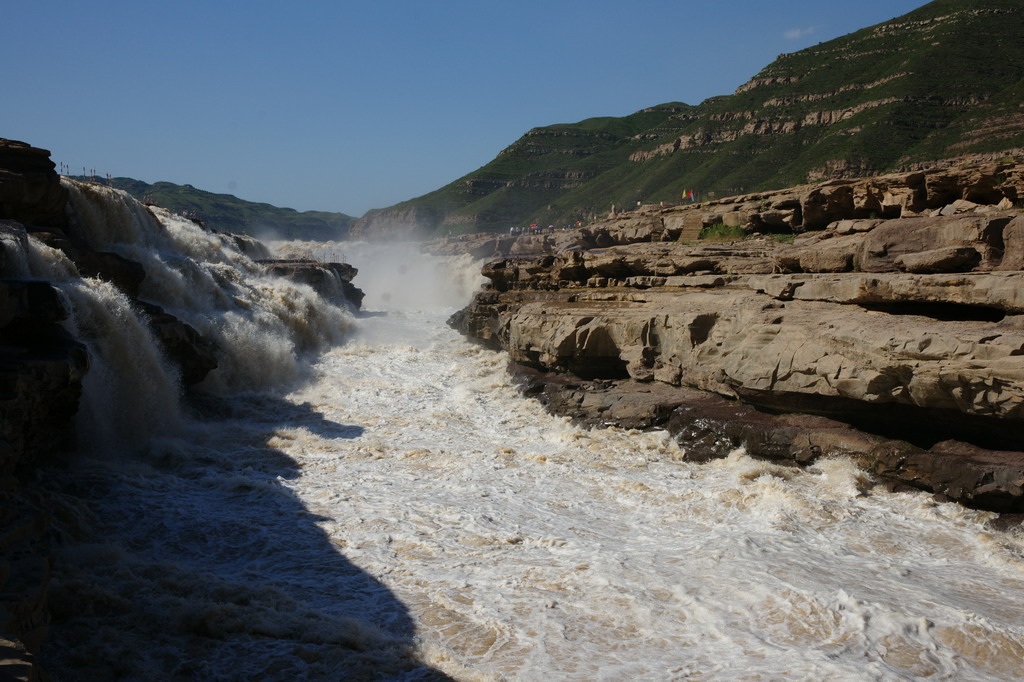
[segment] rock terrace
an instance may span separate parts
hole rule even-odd
[[[811,186],[788,194],[792,198],[746,197],[688,208],[643,207],[581,230],[513,239],[479,236],[432,245],[432,249],[502,255],[483,266],[489,284],[451,324],[492,347],[505,349],[525,376],[525,386],[553,409],[588,423],[670,428],[688,443],[688,456],[700,460],[742,444],[751,454],[802,462],[834,454],[854,455],[886,480],[926,489],[973,506],[1024,513],[1024,212],[1014,208],[1020,168],[994,165]],[[696,241],[686,233],[687,220],[708,226],[727,214],[750,233],[764,228],[765,216],[784,209],[825,228],[780,240],[766,234],[734,242]],[[883,198],[909,183],[925,189],[907,194],[892,218],[863,217],[865,197]]]

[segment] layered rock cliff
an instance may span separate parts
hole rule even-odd
[[[483,267],[490,284],[451,322],[465,333],[493,347],[506,349],[525,377],[527,388],[554,409],[593,424],[668,428],[678,434],[691,458],[704,459],[743,445],[751,454],[805,462],[821,456],[850,453],[884,478],[933,491],[970,505],[1024,513],[1024,211],[1013,207],[1020,188],[1019,166],[965,167],[803,187],[787,192],[744,196],[692,207],[649,207],[615,216],[583,230],[486,242],[500,257]],[[726,221],[750,232],[804,226],[818,229],[779,240],[764,234],[726,243],[697,240],[701,228]],[[482,238],[449,241],[433,248],[485,247]]]
[[[606,117],[533,129],[497,155],[492,162],[431,193],[367,215],[353,229],[363,237],[396,232],[437,234],[505,230],[516,225],[568,223],[606,213],[611,206],[632,207],[638,202],[677,202],[692,189],[703,199],[826,180],[858,177],[972,161],[995,161],[1024,154],[1024,117],[1019,106],[1024,85],[1024,54],[1018,37],[1024,29],[1024,10],[1016,0],[936,0],[904,16],[797,52],[781,55],[731,95],[711,98],[695,106],[675,102],[646,108],[626,117]]]

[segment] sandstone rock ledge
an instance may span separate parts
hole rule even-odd
[[[491,347],[506,349],[524,376],[524,388],[552,409],[589,424],[666,428],[678,435],[690,459],[703,460],[742,445],[753,455],[806,463],[823,456],[852,455],[882,479],[930,491],[973,507],[1024,514],[1024,217],[1019,210],[987,207],[915,217],[833,221],[825,230],[796,238],[791,244],[763,238],[725,243],[667,241],[663,231],[652,230],[648,241],[638,241],[635,213],[602,224],[603,246],[595,243],[594,232],[552,237],[532,248],[495,241],[500,253],[520,253],[489,262],[482,270],[490,282],[450,324]]]

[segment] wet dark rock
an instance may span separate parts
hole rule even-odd
[[[17,319],[0,330],[0,438],[9,444],[14,459],[0,464],[0,473],[12,473],[24,467],[34,466],[69,441],[82,388],[82,380],[90,365],[86,347],[75,340],[59,325],[52,322],[29,319]]]
[[[32,230],[32,237],[62,252],[75,264],[81,276],[100,279],[111,283],[131,298],[136,298],[146,275],[143,265],[115,253],[94,250],[81,243],[68,238],[63,232],[55,230]]]
[[[1024,514],[1024,452],[988,450],[966,443],[955,441],[944,441],[927,450],[908,447],[894,448],[889,444],[881,444],[862,458],[869,470],[878,475],[942,495],[952,500],[969,506],[1006,513]]]
[[[49,158],[50,152],[22,142],[0,138],[0,219],[12,219],[25,224],[60,227],[67,224],[65,209],[68,199],[68,192],[61,186],[59,177],[55,171],[55,165]]]
[[[85,346],[73,339],[60,324],[68,314],[59,292],[44,281],[0,281],[0,438],[7,444],[0,454],[0,475],[13,473],[25,466],[32,466],[64,444],[69,438],[81,391],[81,382],[90,364]]]
[[[219,232],[218,235],[222,242],[236,249],[241,253],[254,260],[267,259],[271,257],[270,251],[263,242],[251,236],[224,232]]]
[[[1,280],[0,285],[0,325],[5,327],[17,318],[25,320],[34,320],[48,322],[60,322],[67,319],[68,313],[59,291],[47,282],[35,280]]]
[[[267,269],[268,273],[310,286],[324,299],[339,304],[349,304],[359,309],[365,294],[362,290],[354,286],[351,282],[359,270],[347,263],[333,263],[305,260],[258,260]]]
[[[167,356],[180,369],[182,385],[186,387],[200,383],[209,372],[217,368],[218,364],[215,344],[204,337],[192,327],[166,312],[161,307],[151,303],[136,300],[135,304],[145,312],[151,329]]]
[[[612,426],[642,430],[662,427],[678,439],[683,448],[686,461],[703,462],[724,457],[741,446],[752,457],[805,466],[823,457],[852,457],[892,488],[924,490],[968,506],[1006,513],[1024,513],[1024,452],[991,450],[957,441],[944,441],[925,449],[910,443],[865,432],[844,421],[810,414],[765,412],[745,403],[705,392],[660,384],[631,381],[584,381],[569,374],[545,372],[512,363],[510,367],[523,393],[538,400],[550,413],[571,417],[576,424],[592,427]]]

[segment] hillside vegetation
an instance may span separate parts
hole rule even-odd
[[[679,202],[684,191],[694,189],[702,199],[783,187],[832,178],[855,177],[980,157],[996,158],[1020,154],[1024,144],[1024,11],[1021,0],[936,0],[904,16],[792,54],[783,54],[730,96],[712,98],[694,106],[674,102],[651,107],[622,118],[607,117],[532,129],[483,167],[427,195],[384,209],[371,211],[353,227],[354,234],[463,232],[507,229],[512,225],[567,222],[643,202]]]
[[[265,238],[328,240],[344,238],[356,218],[340,213],[309,211],[301,212],[264,203],[250,202],[228,194],[218,194],[198,189],[189,184],[181,185],[168,182],[147,183],[127,177],[116,177],[109,182],[113,187],[127,191],[140,200],[158,205],[171,211],[196,217],[209,227],[221,231],[244,234]],[[82,177],[77,179],[93,179]]]

